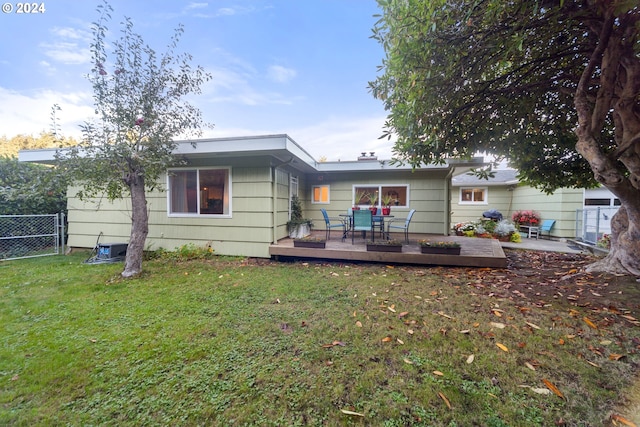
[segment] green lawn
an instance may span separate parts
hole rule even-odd
[[[145,262],[143,277],[131,281],[118,279],[123,264],[83,265],[86,253],[0,263],[0,318],[2,326],[0,353],[0,425],[243,425],[518,426],[603,425],[631,379],[639,359],[640,328],[612,310],[599,315],[590,307],[573,306],[561,299],[549,305],[532,300],[500,297],[490,290],[502,273],[486,272],[479,277],[474,270],[373,265],[302,263],[283,264],[217,257],[210,260],[157,259]],[[550,391],[554,384],[561,396]]]

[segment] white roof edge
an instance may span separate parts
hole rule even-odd
[[[239,153],[248,154],[252,153],[271,152],[278,150],[286,151],[318,172],[401,170],[409,170],[414,169],[409,165],[390,165],[390,160],[342,161],[318,162],[303,148],[287,134],[273,134],[249,136],[211,138],[192,140],[177,140],[175,154],[190,155],[188,154]],[[467,160],[449,159],[443,164],[423,164],[416,168],[422,170],[446,170],[452,168],[468,168],[480,166],[485,164],[483,157],[475,157]],[[18,156],[20,162],[49,163],[55,161],[55,154],[60,149],[54,148],[49,149],[21,150]],[[195,148],[191,145],[195,142]]]

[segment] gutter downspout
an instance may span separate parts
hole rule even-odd
[[[289,160],[276,165],[272,166],[272,244],[277,244],[277,216],[278,212],[277,207],[277,169],[283,166],[290,164],[295,160],[292,156]]]
[[[451,169],[447,175],[445,181],[445,187],[444,208],[443,212],[445,212],[444,224],[444,228],[443,233],[446,237],[449,233],[451,222],[451,183],[452,177],[455,171],[455,166],[451,168]]]

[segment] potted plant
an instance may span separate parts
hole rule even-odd
[[[506,220],[503,220],[498,222],[493,230],[493,235],[497,237],[500,241],[507,241],[507,242],[511,240],[511,236],[516,230],[515,226],[510,222]]]
[[[398,240],[393,239],[389,240],[385,240],[377,242],[367,242],[366,247],[367,251],[382,252],[402,252],[402,242]]]
[[[357,191],[355,195],[353,210],[360,210],[360,206],[358,205],[364,204],[365,200],[367,199],[368,195],[366,192],[362,191]]]
[[[291,219],[287,223],[287,227],[289,234],[290,238],[296,239],[297,238],[302,238],[307,236],[310,234],[312,225],[310,219],[304,219],[302,215],[302,206],[301,202],[297,196],[293,196],[291,200]]]
[[[387,194],[381,197],[382,210],[382,214],[385,215],[389,215],[391,210],[390,206],[393,201],[393,199],[391,195]]]
[[[324,249],[326,246],[326,239],[308,236],[303,238],[294,239],[294,247],[315,248],[317,249],[320,248]]]
[[[458,242],[448,241],[440,241],[432,242],[424,240],[419,242],[421,249],[421,253],[430,254],[438,254],[459,255],[461,250],[461,246]]]
[[[538,226],[540,223],[540,215],[537,211],[531,210],[520,210],[513,213],[512,217],[512,221],[518,225],[527,226]]]
[[[375,193],[371,193],[367,196],[369,196],[370,209],[372,213],[372,215],[376,215],[378,207],[377,209],[378,192],[373,192]]]

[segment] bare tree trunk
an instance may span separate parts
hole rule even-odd
[[[612,232],[611,237],[611,248],[609,254],[605,257],[587,267],[587,272],[604,272],[620,274],[632,274],[640,277],[640,231],[634,223],[630,221],[625,207],[621,207],[619,211],[613,216],[611,223]]]
[[[629,274],[640,276],[640,117],[638,113],[638,95],[640,91],[640,62],[635,51],[635,39],[626,35],[626,28],[634,28],[637,20],[616,17],[614,8],[605,7],[605,1],[597,0],[602,6],[601,22],[593,21],[591,30],[598,40],[595,48],[577,86],[574,101],[578,119],[576,149],[589,163],[596,180],[618,197],[622,207],[612,219],[611,249],[606,257],[588,267],[589,271]],[[605,150],[609,137],[606,129],[608,116],[612,119],[615,129],[613,140],[616,145],[616,151]],[[595,91],[593,81],[600,82]]]
[[[127,181],[130,189],[132,206],[132,222],[130,238],[126,254],[125,268],[121,275],[126,278],[136,276],[142,272],[142,266],[144,247],[148,233],[148,216],[144,180],[141,175]]]

